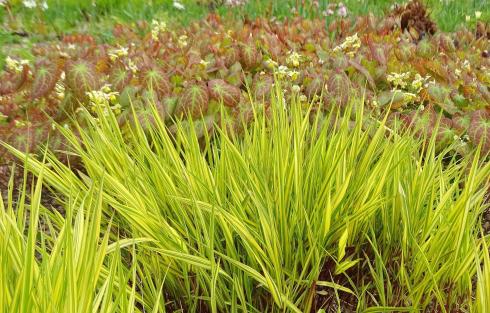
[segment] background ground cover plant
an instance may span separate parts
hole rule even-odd
[[[381,116],[390,108],[407,125],[433,128],[439,111],[445,116],[439,129],[438,145],[442,148],[455,141],[462,143],[455,151],[462,155],[482,141],[484,154],[490,149],[490,134],[488,106],[490,99],[488,68],[490,60],[488,56],[489,45],[487,25],[480,20],[474,31],[464,28],[450,34],[439,32],[420,2],[394,10],[382,20],[370,15],[357,18],[355,22],[341,17],[326,25],[325,20],[296,18],[280,22],[261,19],[230,23],[213,14],[205,20],[179,30],[171,29],[164,20],[138,24],[137,28],[119,23],[113,30],[115,41],[112,45],[97,43],[95,38],[89,35],[66,36],[62,41],[34,46],[31,53],[36,56],[30,61],[8,56],[0,92],[2,120],[0,130],[3,138],[33,151],[37,145],[45,140],[50,132],[52,121],[70,125],[69,117],[83,104],[91,108],[98,106],[127,115],[130,101],[136,106],[139,118],[148,113],[148,102],[155,102],[164,118],[186,114],[196,117],[204,113],[210,125],[218,120],[217,108],[221,101],[234,112],[247,111],[247,91],[251,92],[257,100],[268,100],[275,76],[287,79],[290,83],[284,85],[286,98],[299,94],[303,102],[312,101],[345,105],[349,96],[366,94],[367,114]]]
[[[154,0],[150,1],[130,0],[115,1],[111,0],[82,1],[72,0],[61,1],[57,0],[38,1],[39,5],[26,7],[24,2],[29,4],[38,2],[29,0],[25,1],[10,0],[1,2],[4,9],[0,10],[0,21],[3,26],[2,33],[4,42],[18,42],[20,38],[13,33],[27,34],[31,40],[43,40],[56,34],[61,35],[69,31],[77,31],[90,29],[92,34],[97,34],[106,39],[111,36],[109,24],[116,22],[135,22],[139,20],[150,20],[154,18],[173,17],[177,22],[185,24],[193,20],[203,18],[212,10],[224,15],[232,14],[235,19],[246,15],[252,17],[275,17],[279,18],[290,17],[298,13],[308,18],[345,14],[352,16],[362,15],[368,12],[372,12],[378,16],[389,10],[391,6],[402,1],[382,0],[313,1],[300,1],[294,0],[272,1],[259,0],[237,1],[204,0],[198,1],[176,1],[184,6],[184,10],[173,5],[174,1]],[[483,0],[467,1],[444,0],[429,0],[424,2],[432,9],[432,16],[444,31],[453,31],[458,24],[467,23],[466,16],[473,20],[475,12],[483,12],[481,18],[487,21],[489,17],[485,9],[487,3]],[[339,4],[346,9],[339,10],[335,5]],[[5,9],[7,2],[9,10]]]
[[[69,150],[80,157],[83,170],[75,172],[49,152],[44,164],[10,147],[11,152],[26,161],[26,167],[41,177],[44,183],[75,209],[72,215],[82,214],[81,200],[98,193],[101,230],[109,240],[121,238],[127,242],[135,239],[149,241],[135,246],[139,252],[136,265],[127,258],[117,263],[130,288],[136,284],[136,293],[150,299],[160,299],[162,283],[168,311],[180,308],[189,311],[257,312],[334,310],[368,312],[391,311],[461,311],[484,312],[488,293],[488,235],[481,233],[481,213],[489,207],[484,198],[489,184],[490,164],[481,162],[477,153],[460,159],[448,156],[449,148],[437,156],[435,133],[426,144],[409,134],[387,129],[385,123],[372,120],[366,130],[362,105],[356,110],[346,109],[343,119],[337,112],[329,114],[313,113],[310,106],[304,107],[297,97],[285,103],[281,87],[277,83],[268,114],[263,104],[253,102],[254,119],[239,137],[227,122],[215,130],[216,136],[201,136],[192,124],[200,121],[177,121],[173,131],[168,128],[155,106],[151,107],[152,127],[146,129],[136,120],[129,129],[123,130],[113,112],[97,108],[96,117],[84,109],[82,115],[90,127],[77,127],[76,132],[57,126],[69,142]],[[162,310],[136,298],[140,308]],[[63,223],[50,214],[56,224]],[[79,197],[70,197],[74,191]]]

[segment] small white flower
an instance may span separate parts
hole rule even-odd
[[[471,16],[467,15],[466,16],[465,18],[466,22],[470,22],[471,20]]]
[[[173,1],[173,4],[174,8],[175,8],[179,10],[185,10],[185,6],[181,3],[178,1]]]
[[[239,6],[244,4],[248,1],[246,0],[226,0],[225,3],[226,6],[231,6],[231,7],[235,6]]]
[[[23,0],[23,2],[22,2],[25,7],[31,9],[35,8],[37,5],[36,1],[34,0]]]
[[[280,65],[278,69],[279,73],[280,72],[286,73],[288,69],[288,67],[283,65]]]
[[[46,9],[47,11],[48,7],[47,1],[43,1],[40,5],[41,10],[45,11]]]
[[[482,14],[482,12],[480,11],[476,11],[475,14],[476,19],[480,19]]]
[[[292,86],[292,90],[294,93],[298,93],[301,89],[300,86],[299,86],[295,84],[295,85]]]

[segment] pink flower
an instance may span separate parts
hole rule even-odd
[[[339,15],[341,17],[346,17],[348,13],[346,6],[341,3],[340,3],[337,11],[337,15]]]

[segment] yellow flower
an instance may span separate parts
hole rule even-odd
[[[18,73],[22,72],[24,65],[28,65],[30,61],[26,60],[20,60],[13,59],[9,56],[7,56],[5,60],[6,66],[7,69],[15,72]]]
[[[102,109],[104,115],[108,114],[108,110],[110,106],[110,104],[114,104],[117,100],[116,96],[120,94],[111,90],[110,85],[106,84],[100,90],[96,90],[87,92],[89,99],[92,112],[97,112],[98,108]]]
[[[199,63],[202,68],[205,69],[207,68],[210,62],[206,61],[202,59],[201,59],[200,63]]]
[[[117,115],[121,113],[121,110],[122,108],[120,104],[115,104],[117,105],[111,106],[111,110]]]
[[[428,75],[424,77],[422,77],[418,72],[415,76],[415,77],[411,84],[411,90],[415,92],[415,93],[419,93],[427,82],[431,77]]]
[[[269,58],[270,59],[268,59],[264,61],[265,67],[271,70],[277,67],[278,63],[273,60]]]
[[[55,93],[57,97],[59,100],[63,100],[65,96],[65,87],[63,83],[57,82],[55,86]]]
[[[178,44],[180,48],[183,48],[187,46],[188,45],[187,38],[188,40],[188,36],[186,35],[181,35],[178,39]]]
[[[387,75],[387,79],[391,84],[394,87],[402,88],[402,89],[406,87],[407,85],[407,81],[410,76],[410,74],[409,72],[401,73],[397,73],[393,72],[393,73]]]
[[[130,59],[128,61],[127,69],[133,72],[134,75],[138,70],[138,68],[136,64]]]
[[[120,47],[118,48],[109,50],[108,54],[111,61],[114,61],[121,57],[127,56],[128,54],[128,48],[126,47]]]
[[[291,66],[295,67],[299,67],[301,59],[301,55],[296,52],[292,52],[290,51],[288,56],[286,59],[286,63]]]
[[[159,39],[159,34],[166,31],[167,30],[167,26],[165,22],[160,22],[156,20],[152,20],[152,28],[151,35],[152,33],[152,38],[154,41],[158,41]]]
[[[403,93],[404,100],[405,102],[409,102],[413,101],[416,97],[416,95],[412,93],[406,92]]]
[[[287,74],[293,81],[296,80],[298,78],[300,73],[299,72],[294,70],[290,70],[290,72],[289,70]]]
[[[276,73],[277,74],[279,78],[283,78],[288,75],[289,70],[287,66],[281,65],[280,65],[277,70]]]
[[[357,33],[352,36],[348,36],[343,43],[333,49],[333,51],[338,52],[343,52],[347,54],[348,56],[353,57],[358,50],[361,46],[361,42],[359,38]]]
[[[15,127],[23,127],[27,125],[24,121],[15,120],[14,123],[15,123]]]

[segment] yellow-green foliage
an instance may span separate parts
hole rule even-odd
[[[153,305],[168,300],[167,310],[181,308],[189,312],[200,312],[206,308],[213,312],[305,312],[320,308],[326,299],[348,299],[357,312],[441,310],[446,312],[464,304],[471,312],[483,312],[488,291],[488,236],[481,236],[480,216],[489,205],[484,202],[489,185],[490,165],[480,162],[477,152],[461,159],[449,158],[446,149],[436,156],[435,135],[426,143],[386,126],[385,122],[364,117],[361,100],[351,100],[340,117],[339,111],[313,113],[311,105],[300,102],[297,96],[285,103],[280,83],[276,83],[269,108],[252,101],[253,119],[238,137],[223,110],[221,128],[214,124],[214,136],[198,135],[193,121],[176,120],[173,134],[169,131],[155,106],[151,106],[152,126],[143,128],[136,117],[124,135],[113,112],[99,109],[95,118],[87,111],[82,112],[86,127],[73,131],[59,126],[69,145],[68,150],[77,155],[84,170],[74,172],[48,152],[45,163],[27,158],[25,167],[40,177],[34,200],[39,198],[41,181],[58,193],[67,208],[67,217],[52,213],[46,214],[47,225],[54,224],[50,236],[34,228],[38,210],[34,203],[29,233],[24,235],[13,209],[3,209],[1,230],[11,235],[2,237],[2,270],[14,268],[2,277],[2,302],[12,304],[11,295],[15,293],[22,303],[50,303],[51,298],[71,308],[75,302],[91,306],[100,293],[120,312],[133,301],[146,311],[161,312],[165,307]],[[9,147],[10,151],[22,159],[26,158],[22,152]],[[41,261],[33,256],[35,248],[43,255]],[[69,292],[70,298],[61,298],[62,292]],[[17,283],[24,291],[16,291]]]

